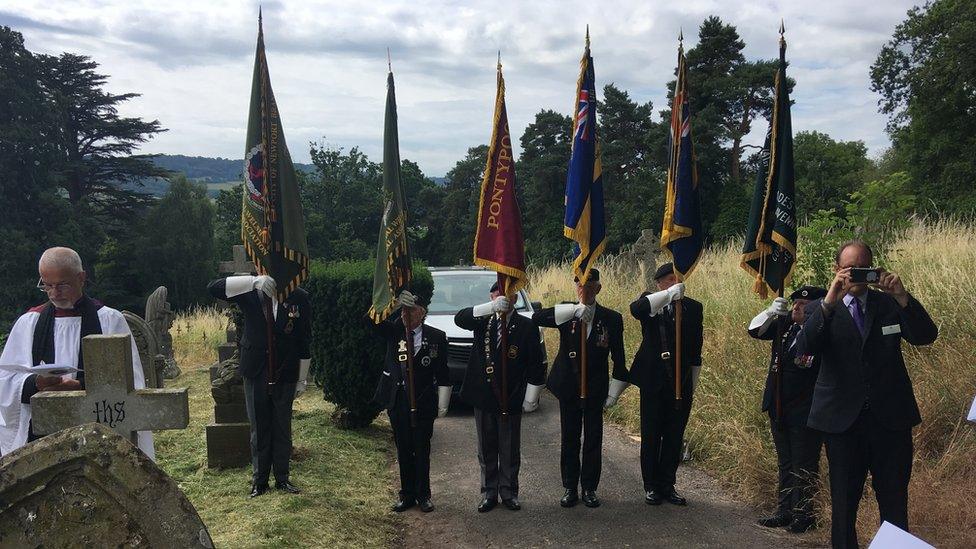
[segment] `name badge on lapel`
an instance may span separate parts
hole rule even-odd
[[[882,335],[890,335],[897,334],[901,333],[901,329],[900,324],[893,324],[895,325],[882,326]]]

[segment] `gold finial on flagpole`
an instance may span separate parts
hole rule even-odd
[[[590,44],[589,25],[587,23],[586,28],[585,45],[588,50],[590,46]]]
[[[497,63],[497,70],[500,71],[502,67],[500,57],[500,49],[498,50]]]
[[[387,47],[388,61],[388,69],[391,74],[392,72],[392,65],[390,49],[391,48]]]

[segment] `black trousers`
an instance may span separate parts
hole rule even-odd
[[[642,477],[645,491],[653,490],[665,495],[673,493],[677,468],[680,462],[684,432],[689,418],[692,398],[682,399],[679,408],[675,410],[674,388],[668,381],[658,390],[640,390],[641,430],[641,444],[640,453]]]
[[[481,494],[488,499],[496,499],[499,495],[503,500],[518,497],[518,477],[520,466],[520,434],[521,414],[508,414],[507,419],[503,420],[500,415],[475,408],[474,413],[478,442],[478,456],[481,474]]]
[[[250,444],[252,460],[253,483],[257,485],[267,485],[273,465],[275,481],[284,482],[289,480],[289,462],[292,449],[292,433],[291,429],[292,407],[297,383],[275,383],[269,395],[266,383],[266,374],[263,370],[256,378],[244,378],[245,405],[250,424]]]
[[[570,401],[559,401],[561,434],[560,468],[563,488],[575,490],[580,484],[584,491],[597,489],[601,474],[602,458],[603,414],[602,405],[588,409],[581,408],[578,398]],[[582,467],[580,456],[582,447]]]
[[[832,510],[831,542],[834,548],[857,548],[856,517],[868,471],[870,471],[882,522],[886,521],[908,531],[908,486],[912,468],[913,442],[910,428],[896,431],[888,430],[876,420],[869,410],[864,410],[848,430],[838,434],[825,434],[829,470]]]
[[[397,391],[395,407],[388,411],[396,446],[401,488],[399,494],[401,501],[423,500],[431,498],[430,481],[430,449],[434,418],[418,418],[416,427],[411,426],[408,398],[402,386]]]
[[[819,472],[820,451],[823,439],[822,433],[803,425],[778,426],[775,422],[771,422],[772,438],[776,449],[778,469],[778,513],[796,518],[810,518],[813,514],[814,489]]]

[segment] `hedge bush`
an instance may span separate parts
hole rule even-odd
[[[313,339],[311,347],[312,367],[310,374],[318,385],[324,388],[324,398],[337,406],[333,417],[337,425],[346,428],[363,427],[370,424],[381,410],[371,402],[381,372],[385,346],[369,329],[365,315],[371,305],[373,274],[376,260],[330,262],[312,262],[310,276],[304,285],[311,298]],[[428,301],[433,291],[433,280],[424,263],[414,262],[412,292]]]

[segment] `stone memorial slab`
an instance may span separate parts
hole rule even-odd
[[[193,506],[172,479],[125,438],[103,424],[88,424],[67,429],[22,447],[0,458],[0,547],[32,548],[53,547],[105,547],[214,548],[210,534]]]
[[[134,389],[130,335],[90,335],[81,340],[85,367],[86,391],[40,392],[31,397],[33,431],[38,434],[49,434],[65,428],[92,422],[103,424],[136,443],[136,431],[144,431],[186,428],[189,422],[188,392],[186,388],[168,389]]]

